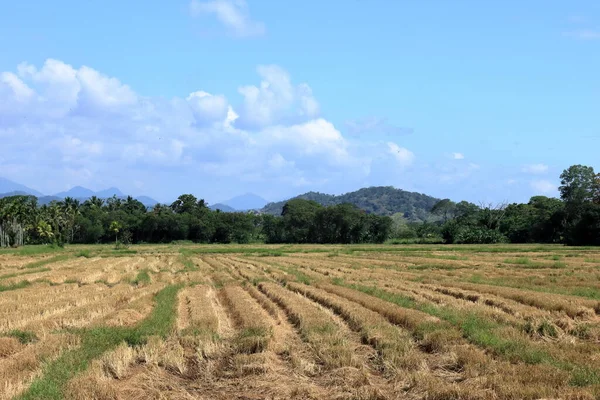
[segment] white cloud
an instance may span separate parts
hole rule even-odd
[[[547,165],[539,163],[540,164],[531,164],[523,166],[522,171],[526,173],[533,174],[542,174],[547,172],[549,167]]]
[[[577,30],[566,32],[564,34],[565,36],[570,37],[581,40],[600,40],[600,30],[588,29],[579,29],[581,30]]]
[[[268,164],[270,167],[278,170],[290,167],[294,168],[294,163],[295,162],[286,160],[281,154],[277,153],[270,158]]]
[[[34,91],[23,82],[18,76],[13,73],[7,72],[3,72],[0,76],[0,93],[4,94],[7,98],[11,98],[21,103],[26,102],[34,95]]]
[[[228,112],[233,111],[229,106],[225,97],[221,95],[217,95],[215,96],[203,91],[198,91],[190,94],[187,98],[187,100],[195,116],[197,121],[207,121],[211,122],[228,120]]]
[[[248,6],[245,0],[220,0],[204,1],[192,0],[189,6],[190,12],[192,16],[199,16],[205,14],[214,14],[217,19],[234,34],[241,37],[262,36],[266,31],[264,23],[252,20],[249,13]]]
[[[456,153],[452,153],[452,155],[453,159],[457,160],[461,160],[465,158],[463,154],[461,153],[460,153],[454,152]]]
[[[256,69],[262,80],[259,86],[250,85],[240,87],[238,91],[244,99],[240,120],[241,126],[259,128],[280,122],[285,119],[292,120],[316,118],[319,113],[319,104],[313,96],[311,88],[307,84],[293,85],[290,76],[287,71],[276,65],[262,65]]]
[[[535,190],[536,192],[544,194],[552,194],[556,192],[557,192],[557,185],[556,185],[551,182],[547,180],[535,180],[530,182],[530,184],[531,188]]]
[[[388,142],[387,144],[389,153],[393,156],[398,163],[403,166],[408,166],[412,164],[415,159],[415,155],[409,150],[400,146],[393,142]]]
[[[270,146],[283,148],[283,151],[297,155],[312,156],[318,156],[322,157],[321,162],[325,164],[343,164],[347,162],[349,157],[347,149],[347,143],[339,131],[335,128],[333,124],[323,119],[317,119],[305,123],[288,126],[276,126],[267,128],[260,134],[263,143],[268,143]]]
[[[360,147],[350,144],[331,122],[319,117],[319,105],[307,84],[293,84],[287,72],[278,66],[259,66],[260,85],[242,86],[255,95],[242,91],[242,107],[236,108],[223,96],[196,89],[186,96],[169,99],[141,96],[126,84],[89,67],[74,67],[59,60],[48,59],[41,67],[23,63],[16,68],[16,72],[0,72],[0,137],[4,143],[0,147],[3,174],[12,179],[38,183],[33,186],[49,194],[63,189],[65,184],[94,183],[98,186],[119,186],[124,191],[141,189],[135,182],[146,182],[145,190],[161,193],[185,190],[191,186],[205,188],[201,181],[211,182],[206,188],[227,184],[238,189],[243,182],[264,183],[274,193],[287,187],[308,186],[317,190],[320,185],[353,182],[366,178],[371,155],[365,155]],[[405,164],[411,157],[409,152],[394,155]],[[255,124],[248,123],[252,113],[259,115]]]

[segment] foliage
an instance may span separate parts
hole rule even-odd
[[[438,200],[418,193],[407,192],[389,187],[372,187],[337,196],[311,192],[285,202],[267,204],[263,214],[252,212],[224,212],[211,210],[205,201],[190,194],[183,194],[170,205],[158,204],[149,210],[140,202],[130,197],[123,199],[115,197],[105,200],[93,196],[82,203],[70,198],[40,206],[34,196],[13,196],[0,199],[0,225],[19,228],[19,243],[30,244],[51,244],[59,252],[65,243],[115,243],[116,249],[127,248],[130,243],[169,243],[183,241],[198,243],[343,243],[382,243],[390,239],[394,243],[462,243],[467,244],[522,243],[562,243],[572,245],[600,245],[600,176],[590,167],[575,164],[561,174],[561,199],[534,196],[527,203],[477,205],[466,201],[456,203],[449,199]],[[17,229],[6,229],[4,243],[15,246]]]
[[[438,200],[432,197],[422,194],[414,192],[410,192],[387,186],[389,187],[373,187],[365,188],[352,192],[337,196],[315,192],[309,192],[289,200],[280,202],[267,204],[262,211],[267,214],[276,215],[281,215],[285,204],[296,199],[300,199],[312,201],[323,206],[332,206],[347,203],[351,204],[371,214],[390,216],[399,212],[410,221],[424,221],[430,218],[430,209],[435,205]]]

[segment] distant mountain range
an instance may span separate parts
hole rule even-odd
[[[251,193],[247,193],[235,197],[222,203],[222,204],[231,208],[238,211],[254,210],[258,210],[264,207],[269,202],[259,196]]]
[[[225,212],[245,211],[252,210],[259,210],[265,206],[269,202],[261,197],[255,194],[249,193],[237,196],[229,200],[214,204],[209,206],[212,210],[219,210]]]
[[[229,206],[222,203],[215,203],[217,204],[209,205],[209,208],[214,211],[218,210],[224,212],[233,212],[237,211],[237,210]]]
[[[406,191],[389,186],[383,187],[370,187],[340,195],[333,195],[316,192],[310,192],[294,197],[314,201],[325,206],[347,203],[352,204],[370,213],[390,216],[401,212],[408,220],[419,221],[429,220],[431,216],[430,211],[439,199],[420,193]],[[105,199],[115,196],[122,199],[127,197],[117,188],[113,187],[96,192],[81,186],[74,187],[67,191],[57,193],[51,196],[46,196],[35,190],[4,178],[0,178],[0,198],[17,195],[32,195],[37,197],[39,204],[47,204],[54,200],[61,200],[67,197],[72,197],[82,202],[93,196]],[[269,203],[258,195],[249,192],[226,201],[210,205],[211,209],[226,212],[257,210],[261,213],[280,215],[287,200]],[[153,207],[159,202],[147,196],[137,196],[136,199],[148,207]]]
[[[340,195],[333,195],[314,192],[310,192],[294,197],[295,200],[297,198],[315,201],[320,204],[327,206],[345,203],[350,203],[370,213],[390,216],[397,213],[402,213],[407,219],[417,221],[425,221],[431,216],[430,211],[433,206],[439,201],[439,199],[420,193],[406,191],[389,186],[384,187],[372,187],[360,189],[356,191]],[[260,212],[275,215],[280,215],[287,200],[267,204]]]
[[[9,180],[5,178],[0,178],[0,198],[18,195],[32,195],[38,198],[38,203],[42,205],[55,201],[61,200],[69,196],[82,202],[93,196],[104,199],[113,197],[124,198],[128,197],[117,188],[112,187],[107,189],[95,192],[84,187],[76,186],[66,191],[60,192],[53,195],[45,195],[35,190],[28,187]],[[152,207],[159,203],[157,201],[147,196],[139,196],[134,198],[148,207]]]
[[[37,197],[43,196],[43,194],[35,190],[28,187],[9,180],[5,178],[0,177],[0,193],[5,193],[18,192],[24,194],[28,194],[33,195]]]

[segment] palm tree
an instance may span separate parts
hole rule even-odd
[[[119,245],[118,244],[118,234],[121,228],[122,228],[121,224],[117,221],[112,221],[109,228],[111,231],[115,233],[115,246]]]
[[[60,203],[66,224],[68,228],[69,234],[69,238],[68,242],[72,243],[74,241],[75,223],[76,218],[80,213],[80,202],[76,199],[70,197],[66,197],[63,202]]]

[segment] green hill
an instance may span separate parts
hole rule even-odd
[[[389,186],[383,187],[372,187],[360,189],[356,191],[340,195],[332,195],[315,192],[310,192],[294,197],[297,198],[315,201],[325,206],[346,203],[352,204],[370,213],[390,216],[397,213],[403,213],[408,220],[426,220],[430,215],[430,211],[433,206],[439,199],[420,193],[406,191]],[[276,215],[280,215],[285,204],[288,200],[279,202],[269,203],[261,210],[264,213]]]

